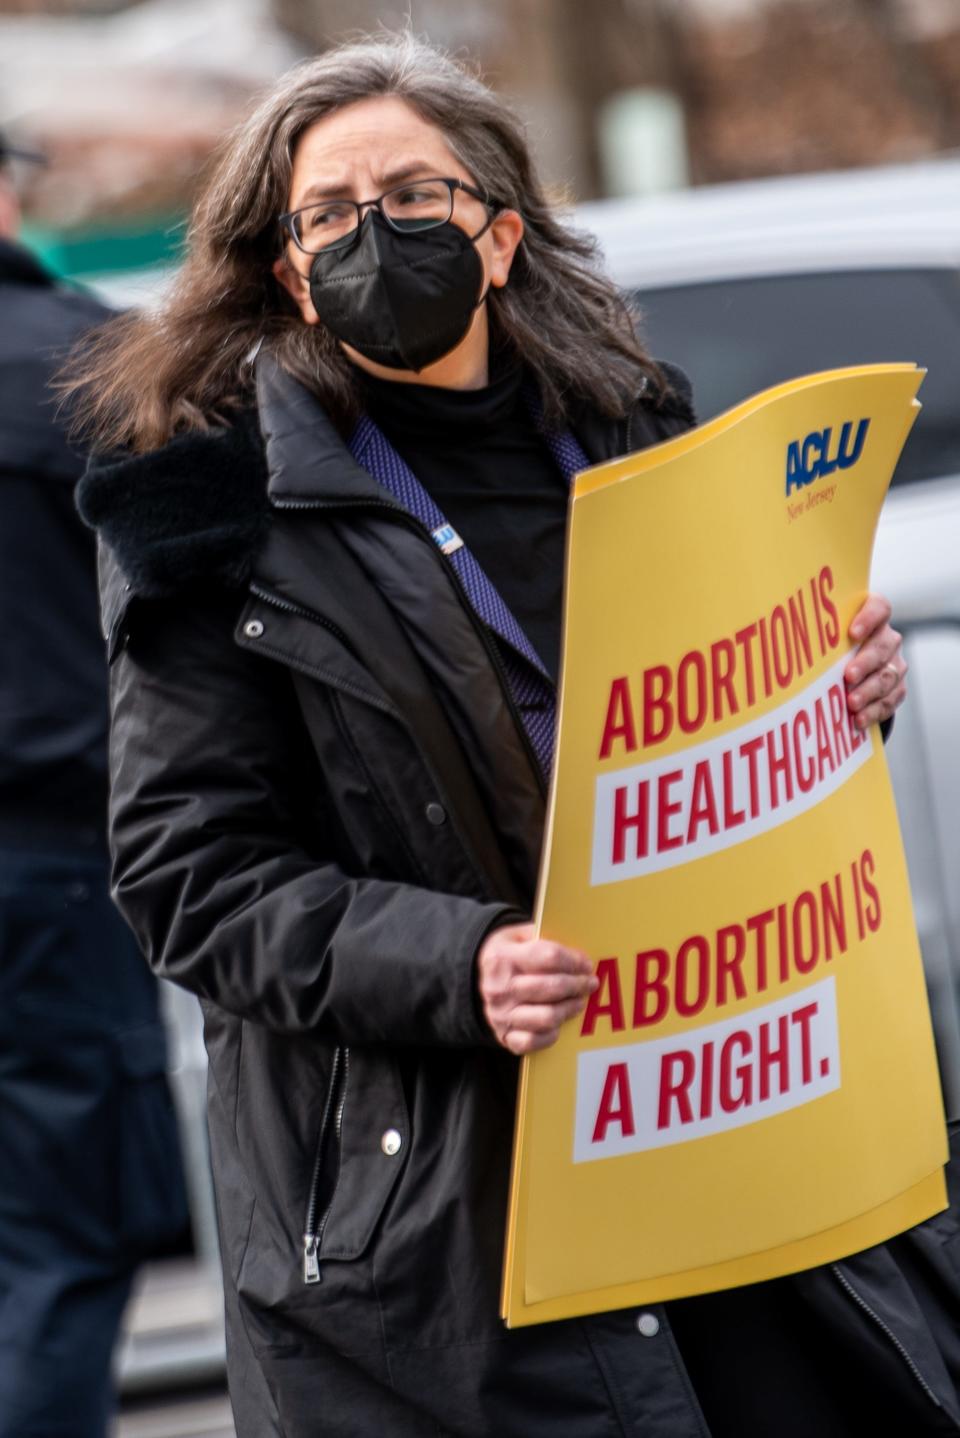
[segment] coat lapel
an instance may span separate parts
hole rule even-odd
[[[507,868],[528,894],[534,887],[545,807],[541,781],[508,701],[492,648],[483,643],[473,616],[438,549],[402,508],[352,457],[318,402],[295,381],[272,367],[257,377],[270,474],[268,488],[274,515],[266,545],[256,562],[252,585],[303,611],[296,649],[301,668],[312,619],[328,670],[333,658],[327,636],[341,634],[342,678],[349,682],[356,659],[412,735],[421,752],[443,772],[447,793],[476,793],[486,814],[490,853],[499,849]]]

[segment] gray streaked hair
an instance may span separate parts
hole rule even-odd
[[[335,338],[322,325],[308,326],[271,270],[281,246],[276,217],[286,208],[297,141],[313,123],[348,104],[378,96],[399,96],[439,131],[481,190],[523,217],[525,229],[506,287],[489,292],[491,335],[518,355],[539,384],[545,420],[557,424],[584,402],[610,417],[624,414],[648,382],[662,391],[663,378],[642,347],[628,305],[596,265],[594,241],[561,223],[534,170],[523,127],[508,105],[465,66],[408,32],[358,38],[291,69],[219,148],[188,225],[185,260],[160,311],[121,315],[93,334],[64,371],[63,383],[80,430],[99,447],[157,448],[177,433],[228,421],[230,411],[251,401],[250,352],[262,345],[274,354],[281,366],[319,396],[343,430],[358,413],[357,376]]]

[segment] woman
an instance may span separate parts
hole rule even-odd
[[[356,43],[295,70],[228,142],[198,204],[185,271],[160,314],[115,323],[84,363],[88,416],[106,456],[85,477],[80,504],[103,538],[103,604],[112,665],[113,745],[112,837],[116,896],[155,969],[201,996],[210,1062],[210,1133],[222,1238],[231,1391],[240,1436],[647,1433],[675,1438],[708,1432],[662,1308],[506,1333],[497,1315],[517,1055],[550,1044],[594,986],[589,957],[532,935],[530,915],[549,766],[568,478],[578,468],[676,434],[693,422],[685,380],[645,356],[615,290],[592,270],[590,246],[558,225],[537,183],[519,126],[488,89],[432,49],[405,37]],[[889,716],[902,700],[904,665],[885,601],[871,597],[855,621],[849,702],[863,725]],[[904,1367],[889,1395],[916,1431],[934,1432],[948,1402]],[[915,1367],[929,1368],[925,1345],[887,1303],[882,1320]],[[876,1329],[833,1279],[830,1297],[869,1348]],[[689,1345],[697,1349],[697,1310],[689,1308]]]

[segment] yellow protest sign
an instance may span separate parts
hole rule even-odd
[[[866,595],[875,524],[897,458],[917,412],[921,370],[885,364],[810,376],[766,392],[686,436],[581,474],[575,485],[568,545],[564,654],[556,762],[538,902],[540,932],[591,954],[601,983],[582,1017],[566,1025],[556,1046],[523,1062],[505,1264],[502,1313],[512,1326],[757,1281],[835,1259],[889,1237],[944,1207],[945,1132],[926,995],[896,814],[879,730],[858,730],[847,712],[844,677],[850,621]]]

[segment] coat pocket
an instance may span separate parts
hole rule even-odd
[[[310,1235],[311,1207],[314,1230],[307,1259],[307,1240],[293,1234],[274,1206],[257,1204],[237,1283],[248,1337],[256,1353],[308,1351],[318,1342],[342,1353],[369,1353],[382,1342],[369,1253],[408,1152],[410,1131],[400,1077],[392,1057],[381,1050],[341,1049],[331,1065],[329,1084],[317,1105],[316,1143],[309,1155],[300,1191],[305,1201],[296,1218]]]
[[[322,1237],[317,1249],[321,1263],[354,1260],[366,1252],[407,1159],[410,1145],[410,1126],[400,1076],[394,1059],[381,1051],[350,1050],[343,1066],[344,1081],[334,1116],[336,1169],[325,1207]]]

